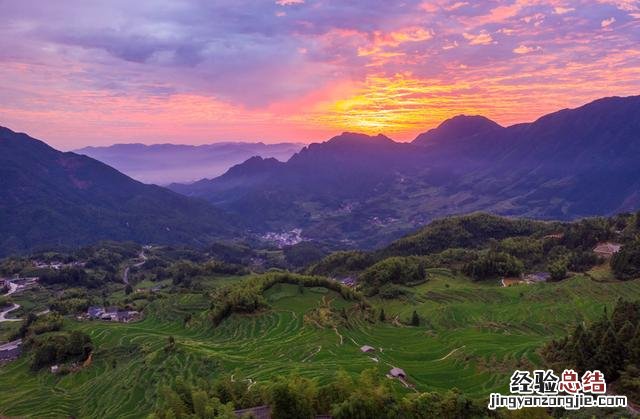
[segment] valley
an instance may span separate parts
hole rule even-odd
[[[338,283],[343,274],[312,277],[272,269],[265,272],[247,272],[211,253],[159,246],[141,248],[132,244],[96,246],[66,257],[85,263],[88,276],[75,284],[63,285],[47,273],[36,287],[12,297],[31,314],[49,307],[53,312],[42,317],[42,322],[63,321],[59,332],[28,332],[24,355],[0,367],[0,414],[9,416],[32,415],[40,417],[137,417],[170,408],[163,403],[162,389],[190,382],[225,380],[237,383],[248,391],[267,388],[279,377],[302,377],[320,385],[330,385],[341,373],[354,378],[369,373],[400,398],[422,393],[444,394],[453,387],[481,405],[490,392],[505,391],[513,369],[533,369],[545,366],[542,347],[573,332],[577,324],[591,324],[613,310],[619,300],[640,301],[640,274],[629,280],[619,280],[607,261],[596,261],[561,280],[504,286],[498,274],[478,281],[461,272],[466,269],[442,257],[456,245],[479,254],[496,239],[506,245],[522,234],[530,241],[559,239],[546,235],[548,230],[563,231],[563,241],[549,255],[557,254],[561,246],[571,249],[574,235],[588,244],[587,234],[597,234],[593,224],[549,224],[478,216],[444,220],[381,250],[357,274],[348,262],[336,262],[337,254],[302,270],[309,272],[330,269],[358,277],[357,292]],[[437,249],[407,252],[423,255],[425,280],[403,284],[392,277],[381,284],[368,282],[371,269],[386,272],[375,260],[440,232],[443,227],[450,228],[461,221],[469,231],[477,231],[475,239],[460,231],[448,244],[427,239]],[[30,339],[41,339],[49,334],[78,332],[91,338],[91,363],[61,374],[31,367]],[[76,317],[95,303],[142,311],[142,318],[127,323]],[[128,278],[134,289],[127,292],[119,276],[93,283],[109,265],[98,261],[105,257],[131,269]],[[625,242],[635,235],[635,217],[623,217],[606,221],[609,226],[627,226],[622,233]],[[24,273],[33,272],[28,259],[12,258],[3,261],[2,270],[19,268]],[[1,323],[0,336],[8,339],[17,332],[19,324]],[[525,269],[540,268],[539,260],[525,259]],[[403,370],[402,379],[390,377],[393,368]],[[49,254],[49,261],[66,256]],[[243,403],[234,409],[254,407]]]

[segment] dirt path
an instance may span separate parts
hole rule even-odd
[[[337,328],[338,327],[334,327],[334,330],[335,332],[338,336],[340,340],[340,346],[344,345],[343,344],[343,337],[339,332]]]
[[[320,352],[322,348],[321,344],[316,351],[312,353],[308,356],[301,361],[304,362],[305,362]]]
[[[467,345],[463,345],[462,347],[456,348],[451,351],[446,355],[440,359],[436,360],[438,361],[442,361],[446,359],[457,351],[464,348]]]

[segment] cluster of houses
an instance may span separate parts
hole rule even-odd
[[[303,241],[302,230],[298,228],[285,232],[269,232],[261,236],[263,240],[275,244],[279,248],[295,245]]]
[[[93,306],[88,308],[85,318],[92,320],[96,320],[111,321],[125,323],[138,319],[141,314],[137,311],[123,310],[116,307],[103,307]]]
[[[357,285],[357,279],[354,277],[348,276],[350,277],[338,278],[334,278],[334,280],[348,287],[353,288]]]
[[[84,267],[86,263],[84,262],[75,261],[70,263],[65,263],[56,261],[46,262],[37,260],[32,262],[35,268],[42,269],[50,269],[59,270],[63,268],[72,267]]]
[[[0,345],[0,364],[12,361],[16,359],[21,355],[22,351],[22,339],[17,340]]]

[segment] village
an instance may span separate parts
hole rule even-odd
[[[125,310],[114,306],[108,307],[90,306],[86,313],[77,317],[78,320],[95,320],[110,321],[124,323],[128,323],[140,318],[140,312],[133,310]]]

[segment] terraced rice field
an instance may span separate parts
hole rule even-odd
[[[433,391],[457,387],[475,397],[484,398],[492,391],[505,389],[510,374],[516,366],[530,366],[540,363],[536,350],[547,340],[564,334],[579,321],[591,321],[601,314],[606,305],[610,310],[617,297],[640,299],[640,281],[600,283],[585,277],[577,277],[563,282],[501,288],[498,283],[474,283],[442,271],[434,271],[432,280],[413,289],[414,297],[408,301],[372,301],[385,308],[387,323],[373,323],[351,318],[349,327],[321,328],[303,320],[305,313],[330,299],[337,308],[351,304],[327,289],[307,289],[301,294],[296,286],[279,284],[265,293],[273,309],[256,315],[233,316],[213,330],[198,316],[210,305],[206,298],[198,294],[175,295],[153,304],[141,322],[128,324],[68,321],[65,327],[81,329],[90,334],[97,348],[92,366],[77,373],[62,377],[29,371],[27,359],[0,367],[0,415],[16,416],[29,414],[40,417],[141,417],[155,407],[159,386],[171,384],[177,377],[213,379],[222,373],[232,373],[235,379],[265,382],[276,375],[295,373],[326,382],[340,369],[356,374],[367,368],[377,368],[382,376],[393,366],[403,368],[419,391]],[[404,326],[393,319],[406,320],[417,309],[423,324],[419,327]],[[175,336],[178,350],[167,353],[164,349],[169,336]],[[358,349],[364,344],[376,347],[376,352],[365,354]],[[197,320],[185,328],[183,319],[188,312]],[[396,381],[396,392],[410,391]]]

